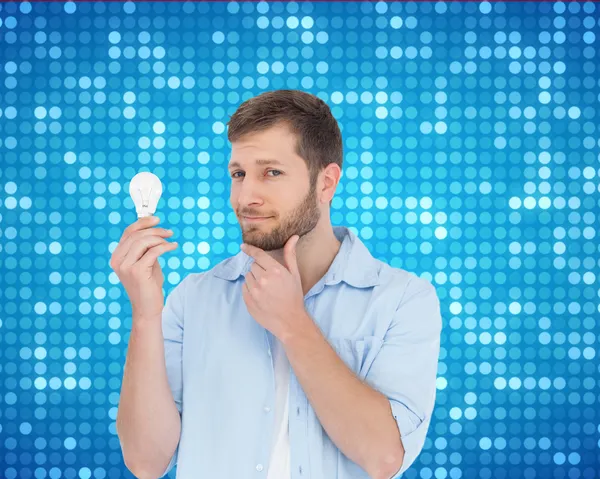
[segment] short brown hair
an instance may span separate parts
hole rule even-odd
[[[337,122],[326,103],[316,96],[299,90],[272,90],[251,98],[242,103],[231,117],[228,123],[228,141],[233,142],[248,134],[262,131],[284,122],[298,139],[294,152],[305,160],[310,176],[310,184],[313,185],[318,175],[328,164],[335,163],[342,169],[343,161],[343,149],[341,133]]]

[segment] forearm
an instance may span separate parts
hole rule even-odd
[[[360,380],[337,355],[310,316],[306,314],[305,318],[297,322],[298,328],[281,339],[292,368],[323,427],[336,446],[350,459],[359,465],[373,478],[388,478],[399,469],[402,460],[403,450],[397,425],[392,415],[388,399],[383,395]]]
[[[134,317],[133,326],[129,341],[117,418],[117,432],[122,445],[123,454],[127,467],[139,477],[160,477],[175,451],[180,438],[181,422],[168,382],[164,353],[163,337],[160,318],[143,322]]]

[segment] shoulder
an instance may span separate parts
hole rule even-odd
[[[381,267],[379,274],[380,281],[379,286],[385,289],[387,293],[394,297],[398,306],[416,294],[431,295],[437,296],[436,290],[432,282],[425,277],[421,277],[414,273],[398,267],[394,267],[384,262],[380,261]]]

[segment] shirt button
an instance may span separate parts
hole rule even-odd
[[[259,472],[263,470],[263,465],[261,464],[259,464],[256,466],[256,470],[259,471]]]
[[[264,407],[264,411],[268,413],[271,410],[270,407]]]

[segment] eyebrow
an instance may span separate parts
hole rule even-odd
[[[282,165],[284,164],[279,161],[274,159],[256,159],[255,164],[259,166],[272,165]],[[228,166],[228,169],[231,169],[235,167],[241,167],[240,163],[236,161],[233,161],[235,162],[231,162]]]

